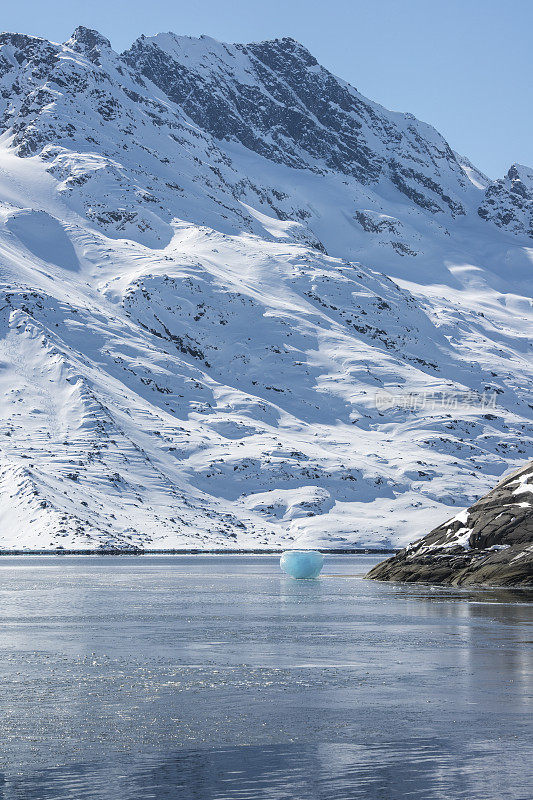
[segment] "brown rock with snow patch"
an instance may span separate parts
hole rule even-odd
[[[428,583],[459,586],[468,585],[533,586],[533,461],[524,467],[504,477],[497,486],[468,509],[438,527],[391,558],[375,566],[366,577],[381,580]]]

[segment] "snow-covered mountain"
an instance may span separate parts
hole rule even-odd
[[[167,34],[141,38],[120,56],[99,33],[79,27],[64,46],[21,34],[0,34],[0,263],[2,286],[0,357],[0,548],[192,547],[272,547],[291,543],[385,547],[411,540],[484,493],[505,470],[533,456],[531,384],[533,171],[514,164],[504,179],[491,182],[429,126],[409,115],[389,112],[322,68],[307,50],[290,38],[240,46]]]

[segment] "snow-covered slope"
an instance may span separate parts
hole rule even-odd
[[[290,543],[386,547],[410,540],[486,491],[500,473],[532,456],[531,397],[531,170],[514,165],[503,181],[490,182],[468,160],[457,155],[434,129],[408,115],[390,113],[323,69],[301,45],[289,39],[243,46],[165,34],[139,40],[120,57],[101,34],[79,27],[65,46],[18,34],[0,34],[0,266],[2,285],[0,352],[0,548],[193,547],[271,547]]]

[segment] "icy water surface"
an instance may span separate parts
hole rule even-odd
[[[1,693],[0,800],[378,800],[530,800],[533,795],[531,738],[533,606],[531,593],[436,590],[363,581],[362,576],[379,558],[374,556],[329,556],[318,581],[294,581],[279,571],[279,558],[263,556],[33,557],[0,557]]]

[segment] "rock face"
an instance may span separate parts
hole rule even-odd
[[[478,211],[480,217],[487,220],[491,220],[500,227],[513,233],[524,231],[533,237],[533,170],[525,166],[514,164],[510,168],[505,178],[497,180],[488,186],[484,200]]]
[[[457,515],[396,555],[373,568],[366,577],[379,580],[418,582],[453,585],[533,586],[533,461],[527,466],[506,476],[497,486],[467,510]]]

